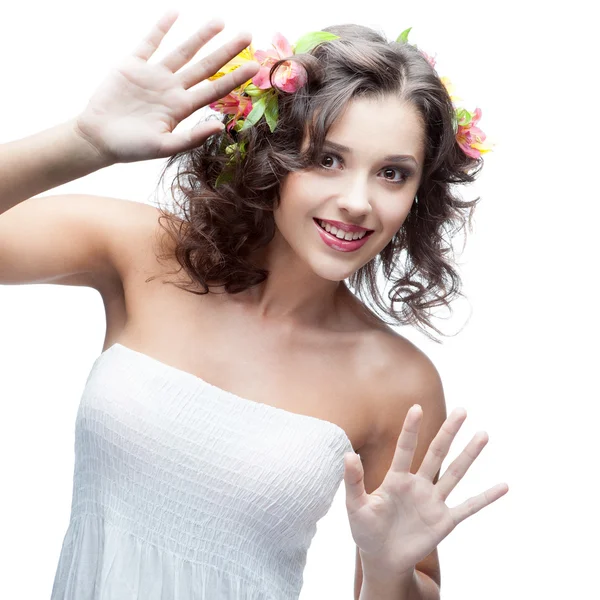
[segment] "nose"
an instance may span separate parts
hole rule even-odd
[[[369,186],[366,177],[357,176],[348,180],[346,184],[341,190],[338,196],[338,207],[349,215],[355,218],[361,217],[369,214],[372,210]]]

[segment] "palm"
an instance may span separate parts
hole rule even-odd
[[[177,17],[177,12],[168,11],[131,55],[127,56],[113,69],[95,92],[76,121],[77,131],[112,162],[129,162],[166,157],[198,146],[221,128],[220,122],[214,120],[202,123],[192,130],[182,133],[172,133],[176,126],[195,111],[223,97],[253,76],[260,69],[257,62],[249,62],[224,76],[212,81],[208,79],[247,46],[251,40],[250,34],[241,34],[206,57],[182,71],[201,47],[222,29],[222,23],[215,21],[206,25],[157,64],[148,62]]]
[[[390,561],[394,564],[401,552],[405,561],[415,564],[423,558],[447,536],[455,526],[449,510],[442,498],[438,495],[433,484],[425,479],[410,473],[395,473],[389,472],[382,485],[369,496],[369,501],[350,518],[352,535],[363,553],[381,554],[383,552],[389,554]]]
[[[449,508],[446,504],[447,497],[461,479],[487,442],[487,436],[475,437],[435,485],[433,480],[447,454],[452,441],[467,415],[455,410],[446,421],[431,444],[428,452],[416,475],[409,471],[413,459],[422,411],[413,407],[408,414],[398,441],[392,465],[379,488],[370,494],[365,493],[361,460],[355,460],[352,469],[346,468],[346,502],[351,532],[364,560],[370,560],[380,568],[396,572],[407,572],[433,551],[437,546],[460,522],[496,500],[509,490],[505,483],[496,486],[454,508]]]
[[[151,64],[132,55],[125,58],[109,75],[89,100],[87,111],[103,121],[104,126],[103,135],[111,141],[111,149],[127,155],[133,160],[140,160],[134,151],[141,147],[145,148],[152,146],[156,148],[156,159],[162,154],[161,147],[156,145],[156,140],[165,134],[171,133],[178,123],[192,113],[194,108],[189,97],[178,79],[167,68],[160,64]],[[103,120],[104,115],[110,115],[110,119]]]

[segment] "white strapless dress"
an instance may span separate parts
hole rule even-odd
[[[345,453],[354,451],[345,431],[334,423],[248,400],[209,384],[202,379],[117,343],[97,357],[86,382],[75,422],[75,462],[70,523],[64,537],[50,600],[290,600],[299,598],[307,554],[318,521],[327,513],[343,479]]]

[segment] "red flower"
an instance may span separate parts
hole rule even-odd
[[[227,96],[209,104],[210,108],[224,114],[230,114],[234,115],[227,125],[227,130],[230,131],[232,127],[234,127],[238,119],[243,118],[245,119],[252,109],[252,102],[250,97],[242,95],[232,90]]]

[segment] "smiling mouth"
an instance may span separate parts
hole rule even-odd
[[[349,239],[346,239],[345,236],[348,232],[344,232],[344,237],[338,237],[337,234],[340,230],[337,230],[336,235],[322,226],[321,221],[316,218],[314,218],[315,223],[324,231],[333,237],[338,239],[341,241],[355,241],[360,240],[370,235],[375,231],[371,230],[367,230],[359,232],[351,232],[353,235],[353,237]],[[359,237],[354,237],[357,233]],[[330,230],[332,226],[331,225]]]

